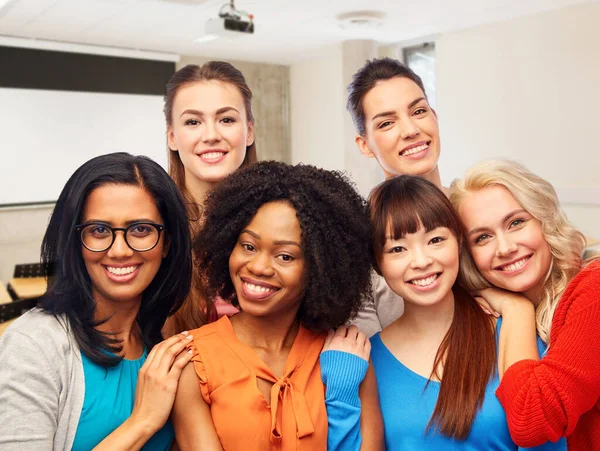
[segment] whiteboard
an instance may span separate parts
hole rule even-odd
[[[112,152],[123,151],[136,155],[147,155],[167,169],[166,127],[163,112],[163,97],[155,95],[120,94],[22,89],[0,88],[0,204],[40,203],[56,200],[69,177],[83,163],[93,157]]]

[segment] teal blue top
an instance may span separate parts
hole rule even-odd
[[[138,373],[147,357],[146,349],[142,356],[135,360],[122,360],[117,366],[106,368],[91,361],[85,354],[81,353],[82,358],[85,384],[85,396],[77,430],[72,449],[74,451],[88,451],[92,449],[124,422],[130,415],[133,409]],[[154,435],[144,446],[142,450],[168,450],[174,438],[174,430],[168,421],[165,426]]]
[[[490,450],[503,451],[525,450],[516,446],[511,439],[504,410],[495,394],[499,384],[498,374],[494,374],[487,386],[482,407],[475,416],[469,436],[463,441],[444,436],[433,430],[425,432],[439,395],[440,383],[428,379],[414,372],[402,364],[387,348],[378,334],[371,338],[371,358],[375,370],[384,425],[385,444],[387,451],[441,450],[486,451]],[[555,443],[549,443],[527,450],[546,451],[566,451],[566,440],[562,439]],[[545,353],[545,345],[538,337],[538,350],[541,356]],[[499,334],[501,319],[497,323],[497,334]]]

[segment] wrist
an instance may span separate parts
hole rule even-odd
[[[535,316],[535,307],[532,302],[526,299],[514,298],[507,301],[503,307],[502,317],[517,315],[531,315]]]
[[[131,435],[137,437],[145,443],[148,440],[160,429],[147,418],[140,415],[134,412],[123,424]]]

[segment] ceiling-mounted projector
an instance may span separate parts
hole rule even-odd
[[[234,37],[238,36],[242,33],[250,34],[254,33],[254,23],[251,16],[247,19],[239,17],[239,18],[227,16],[208,20],[205,25],[205,32],[212,35]]]

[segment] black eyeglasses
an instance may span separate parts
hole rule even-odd
[[[139,252],[145,252],[154,248],[159,242],[161,232],[165,229],[165,225],[148,222],[139,222],[133,223],[125,228],[116,228],[102,222],[91,222],[75,226],[75,230],[80,233],[80,238],[82,243],[85,248],[93,252],[103,252],[109,249],[113,244],[115,240],[117,231],[123,231],[125,242],[132,250]]]

